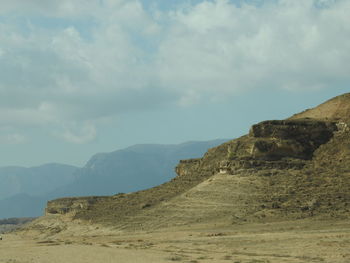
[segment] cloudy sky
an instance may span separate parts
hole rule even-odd
[[[237,137],[246,133],[251,124],[266,119],[280,119],[320,103],[329,98],[350,91],[350,0],[104,0],[0,0],[0,166],[13,165],[31,166],[51,162],[60,162],[82,166],[93,153],[115,150],[138,143],[178,143],[191,140],[205,140]]]

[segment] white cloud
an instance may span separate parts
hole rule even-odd
[[[4,14],[11,13],[27,15],[27,14],[34,15],[54,16],[61,17],[74,17],[80,15],[84,16],[89,13],[93,13],[99,5],[100,1],[98,0],[91,0],[87,1],[81,0],[52,0],[48,1],[36,0],[2,0],[1,5],[0,14]],[[117,0],[116,0],[113,2],[122,2]]]
[[[96,137],[96,131],[95,126],[91,123],[87,122],[83,123],[76,124],[78,123],[71,122],[71,123],[63,125],[63,131],[57,131],[53,134],[57,137],[64,139],[65,141],[77,144],[82,144],[87,143],[93,141]]]
[[[224,0],[210,2],[203,2],[190,10],[180,11],[173,16],[174,24],[168,34],[161,43],[158,55],[159,69],[163,85],[169,85],[175,89],[183,88],[186,93],[189,89],[201,93],[206,92],[226,95],[239,90],[250,89],[273,88],[277,89],[286,87],[294,89],[305,89],[323,86],[330,87],[339,81],[343,81],[348,78],[347,67],[350,61],[349,27],[350,21],[350,16],[344,15],[350,12],[350,1],[337,1],[332,4],[328,2],[328,8],[317,8],[314,1],[292,1],[288,0],[279,1],[275,4],[267,4],[260,7],[245,5],[239,8]]]
[[[152,13],[146,12],[138,0],[85,1],[81,0],[39,1],[3,0],[0,13],[3,17],[0,23],[0,125],[11,125],[15,127],[30,125],[54,129],[59,137],[75,143],[83,143],[93,140],[96,136],[95,121],[129,110],[142,110],[174,103],[184,106],[227,98],[247,89],[285,89],[289,90],[330,88],[334,85],[349,82],[348,66],[350,62],[350,0],[292,0],[266,1],[260,6],[245,4],[237,6],[226,0],[207,1],[168,12],[153,8]]]
[[[18,133],[14,133],[4,130],[0,130],[0,144],[21,144],[25,142],[26,141],[26,137],[23,135]]]
[[[54,116],[49,113],[44,111],[40,109],[25,108],[21,108],[17,109],[16,108],[12,109],[1,109],[0,112],[0,124],[5,126],[7,125],[23,127],[33,125],[42,125],[53,122],[54,120]]]

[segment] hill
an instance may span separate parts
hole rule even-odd
[[[312,109],[308,109],[300,113],[294,115],[289,119],[295,119],[310,118],[314,119],[325,120],[342,121],[348,123],[350,122],[350,109],[349,105],[350,99],[350,92],[342,95],[335,97],[316,107]]]
[[[331,218],[347,218],[350,208],[350,136],[348,116],[350,105],[350,94],[344,94],[311,110],[296,115],[286,120],[265,121],[252,126],[249,134],[211,149],[201,158],[181,161],[176,170],[178,176],[166,183],[143,191],[106,197],[67,198],[50,201],[46,209],[47,217],[64,214],[66,218],[107,225],[126,230],[145,229],[158,229],[164,227],[208,223],[228,225],[245,222],[264,222],[310,218],[320,219]]]

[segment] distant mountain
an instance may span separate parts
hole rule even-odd
[[[211,229],[218,226],[231,228],[236,225],[251,223],[267,223],[305,219],[311,226],[318,221],[329,220],[335,223],[339,220],[349,220],[350,206],[350,92],[332,99],[314,108],[295,115],[291,118],[283,120],[269,120],[258,123],[251,127],[248,134],[211,149],[201,158],[181,161],[176,168],[178,176],[164,184],[142,191],[99,198],[94,197],[57,199],[49,202],[47,209],[48,214],[64,214],[64,221],[69,223],[69,219],[84,222],[112,225],[116,231],[159,231],[163,228],[195,227]],[[45,226],[45,218],[41,218],[39,226]],[[63,222],[56,216],[57,222]],[[50,220],[50,224],[56,223]],[[296,221],[294,225],[300,224]]]
[[[36,195],[43,195],[49,193],[58,187],[69,184],[77,178],[73,174],[79,169],[73,166],[54,163],[29,168],[19,167],[0,167],[0,200],[19,194]]]
[[[63,196],[107,195],[111,195],[121,192],[130,192],[148,188],[165,182],[176,176],[175,169],[176,164],[182,159],[195,158],[201,157],[208,149],[221,144],[228,140],[220,139],[216,140],[203,142],[189,142],[177,145],[162,145],[152,144],[136,145],[125,149],[119,150],[109,153],[102,153],[94,155],[83,168],[78,171],[78,179],[69,185],[60,188],[53,192],[54,197]]]
[[[43,214],[45,206],[47,202],[46,196],[33,196],[26,194],[17,194],[6,199],[0,200],[0,218],[9,218],[16,217],[14,218],[27,217],[36,217]]]
[[[0,168],[0,218],[19,217],[32,217],[42,215],[47,201],[55,198],[69,196],[104,195],[109,195],[121,192],[130,192],[148,188],[165,182],[176,176],[174,169],[179,160],[184,159],[201,157],[208,149],[224,143],[227,139],[221,139],[205,142],[191,142],[175,145],[163,145],[151,144],[137,145],[109,153],[100,153],[93,156],[82,169],[70,166],[63,166],[56,164],[49,164],[34,168],[12,167]]]

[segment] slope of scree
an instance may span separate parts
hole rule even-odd
[[[63,214],[73,219],[78,219],[115,226],[120,229],[148,229],[202,223],[216,223],[229,224],[243,222],[258,222],[312,217],[319,218],[333,217],[340,218],[346,217],[350,211],[350,134],[347,114],[350,108],[350,95],[346,94],[320,105],[316,108],[294,116],[290,119],[278,121],[266,121],[252,126],[249,134],[211,149],[201,159],[184,160],[176,167],[177,177],[162,185],[143,191],[106,197],[67,198],[50,201],[46,210],[47,214]],[[335,106],[340,100],[342,108]]]

